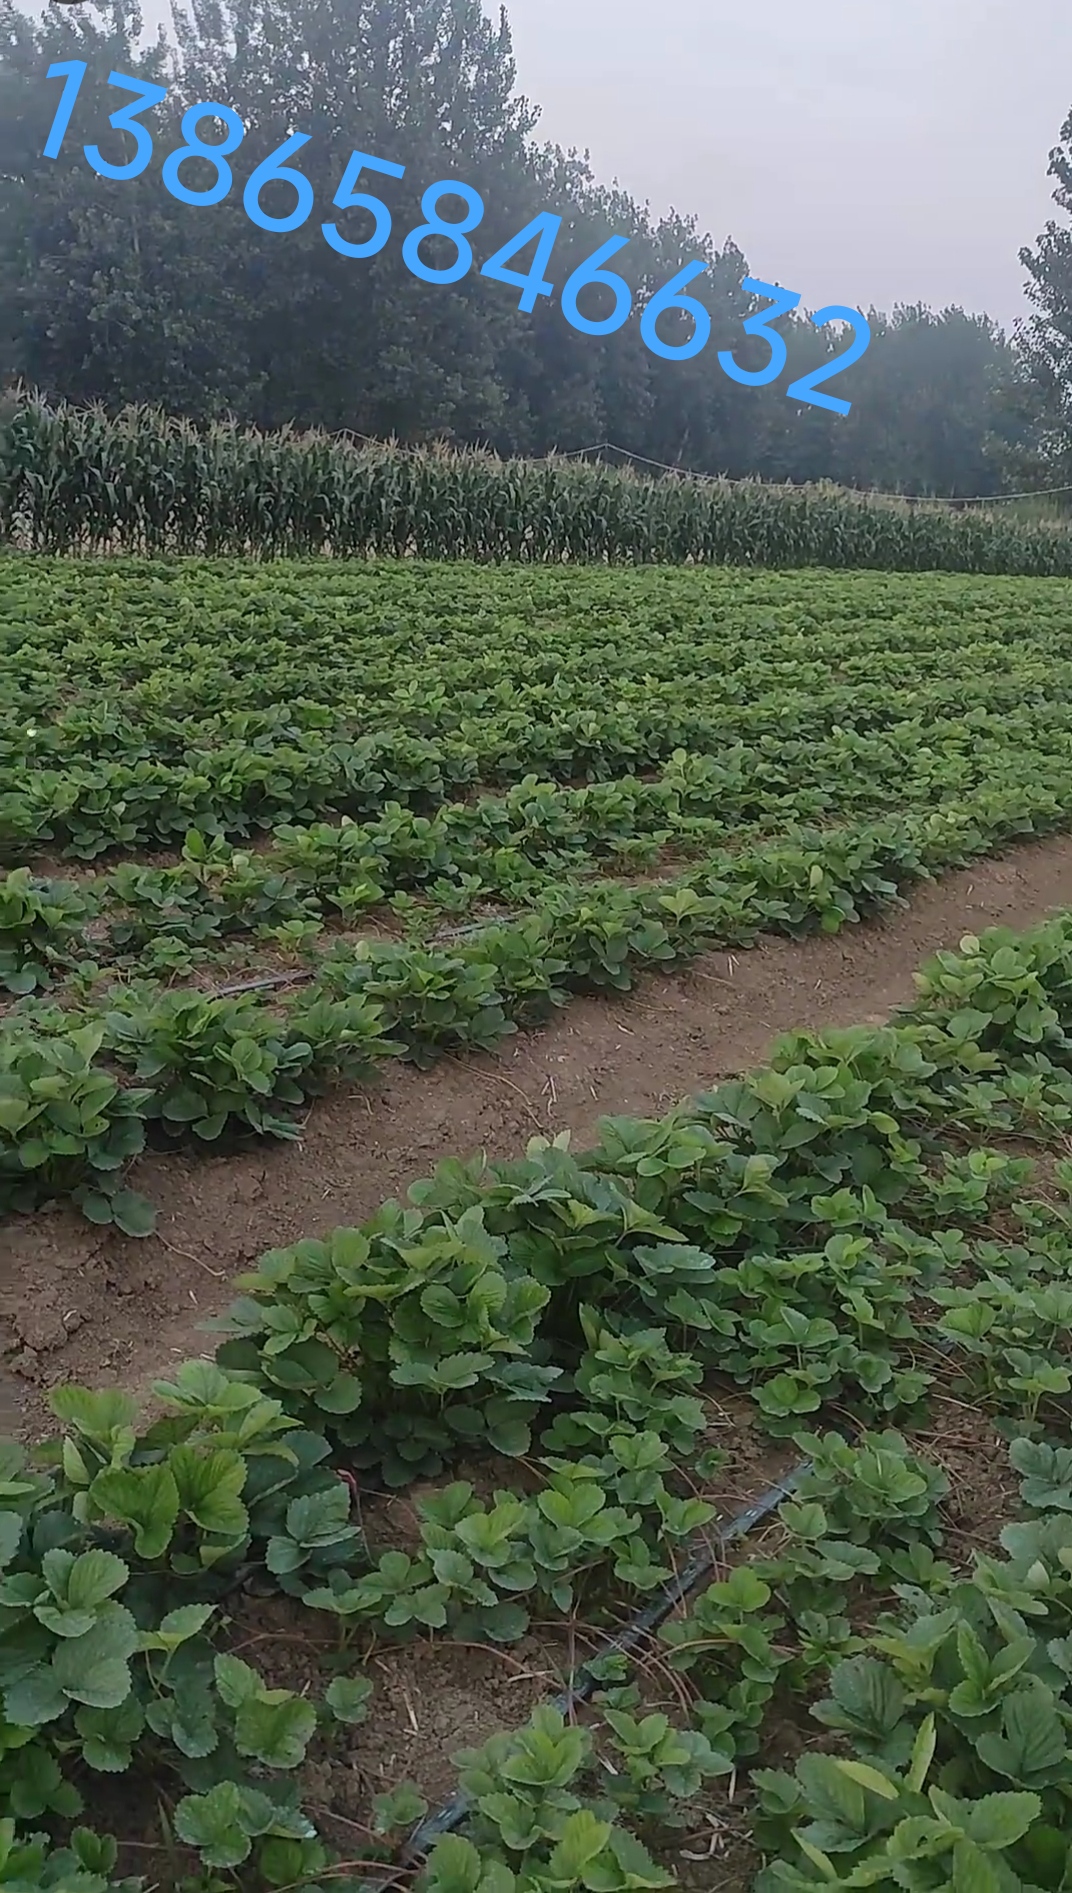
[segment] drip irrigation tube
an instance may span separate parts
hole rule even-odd
[[[597,1686],[597,1679],[591,1672],[590,1663],[612,1654],[627,1653],[655,1629],[716,1566],[726,1547],[748,1534],[793,1492],[799,1480],[810,1470],[811,1460],[804,1460],[716,1532],[714,1543],[706,1539],[684,1568],[651,1603],[644,1605],[620,1633],[608,1639],[600,1653],[577,1671],[569,1686],[547,1702],[566,1717],[580,1704],[588,1700]],[[469,1796],[459,1790],[438,1812],[425,1818],[413,1831],[403,1849],[400,1863],[382,1878],[369,1884],[368,1893],[385,1893],[413,1868],[441,1836],[456,1829],[470,1810]]]
[[[312,968],[296,969],[290,972],[265,976],[218,989],[213,996],[219,998],[306,982],[319,976],[323,969],[323,965]],[[460,927],[442,930],[428,938],[427,945],[434,946],[444,942],[482,933],[500,925],[511,924],[524,917],[519,914],[508,914]]]
[[[732,478],[724,474],[710,474],[657,461],[610,442],[603,442],[542,457],[546,463],[580,458],[589,453],[616,452],[634,462],[676,475],[689,482],[701,485],[710,484],[733,487],[762,485],[772,490],[799,493],[826,483],[821,481],[792,482],[760,481],[756,475]],[[909,505],[938,506],[994,505],[1020,500],[1072,492],[1072,486],[1066,485],[1001,494],[966,496],[918,495],[903,493],[889,493],[875,489],[848,487],[832,482],[845,495],[853,499],[893,501]]]
[[[674,1608],[715,1568],[725,1548],[745,1536],[785,1500],[812,1468],[811,1458],[805,1458],[716,1532],[713,1544],[706,1538],[682,1571],[661,1591],[653,1602],[641,1608],[621,1632],[608,1640],[601,1651],[577,1671],[569,1687],[546,1702],[567,1718],[576,1706],[588,1700],[598,1685],[589,1665],[607,1655],[629,1652],[666,1619]],[[457,1828],[470,1810],[469,1798],[460,1790],[436,1814],[426,1817],[414,1830],[402,1850],[399,1864],[380,1880],[368,1884],[361,1893],[386,1893],[415,1867],[441,1836]],[[938,1350],[951,1355],[954,1344],[942,1341]]]

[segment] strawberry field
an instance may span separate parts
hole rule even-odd
[[[393,564],[363,568],[7,559],[2,574],[0,989],[7,993],[0,1071],[0,1209],[24,1211],[58,1196],[134,1236],[151,1228],[151,1207],[123,1184],[127,1164],[149,1140],[225,1148],[237,1136],[292,1138],[313,1095],[370,1078],[390,1058],[427,1065],[445,1051],[492,1047],[586,992],[626,992],[644,971],[676,964],[713,942],[746,946],[760,933],[834,932],[895,900],[916,881],[1026,836],[1064,828],[1072,811],[1072,646],[1063,581],[844,574],[535,572]]]
[[[1072,924],[1062,918],[1030,935],[969,939],[928,970],[915,1011],[887,1027],[795,1036],[763,1070],[698,1098],[661,1121],[609,1120],[595,1150],[537,1140],[510,1165],[449,1164],[368,1222],[264,1255],[224,1320],[217,1353],[156,1384],[154,1418],[121,1393],[59,1387],[51,1398],[63,1437],[29,1461],[9,1447],[4,1465],[0,1655],[6,1879],[13,1886],[132,1887],[136,1875],[190,1887],[417,1887],[424,1893],[558,1893],[562,1889],[879,1887],[1037,1889],[1067,1888],[1072,1706],[1072,1453],[1068,1447],[1072,1232]],[[467,1676],[475,1735],[448,1789],[440,1753],[414,1741],[407,1770],[377,1789],[362,1755],[397,1758],[416,1655],[442,1689]],[[491,1724],[475,1651],[514,1684],[515,1720]],[[740,1491],[742,1438],[767,1442],[753,1460],[754,1490]]]
[[[719,1082],[661,1117],[605,1116],[596,1142],[541,1134],[503,1161],[458,1152],[354,1227],[322,1215],[297,1242],[258,1245],[230,1300],[143,1396],[66,1381],[48,1393],[54,1440],[0,1452],[0,1889],[68,1893],[319,1893],[790,1893],[843,1886],[915,1893],[1070,1893],[1072,1881],[1072,916],[985,932],[931,958],[889,1024],[793,1032],[759,1068]],[[154,1225],[145,1162],[238,1164],[308,1136],[315,1095],[359,1094],[375,1122],[383,1071],[480,1054],[718,946],[842,931],[944,872],[1072,826],[1072,639],[1066,583],[944,575],[506,569],[10,559],[0,565],[0,989],[0,1230],[98,1228],[114,1269],[135,1272]]]

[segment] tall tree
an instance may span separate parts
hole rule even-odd
[[[166,85],[170,66],[164,41],[140,51],[143,22],[135,0],[113,0],[96,8],[100,23],[86,11],[50,5],[40,23],[31,22],[8,0],[0,0],[0,170],[7,188],[0,192],[0,373],[25,376],[50,391],[82,399],[159,401],[196,416],[242,399],[248,387],[249,369],[231,281],[219,265],[209,231],[192,215],[176,216],[179,207],[150,172],[127,182],[100,177],[70,151],[95,140],[113,162],[130,158],[130,141],[108,129],[107,113],[124,101],[106,86],[113,68]],[[51,161],[42,154],[60,96],[61,82],[45,77],[51,62],[83,59],[88,67],[61,157]]]
[[[1055,481],[1072,481],[1072,227],[1051,217],[1034,247],[1021,250],[1021,260],[1029,275],[1028,294],[1034,312],[1018,329],[1017,340],[1026,374],[1019,407],[1023,420],[1037,427],[1039,456]],[[1072,216],[1072,111],[1062,126],[1059,144],[1051,151],[1048,174],[1057,181],[1052,200],[1066,216]]]
[[[226,412],[269,428],[293,422],[417,441],[439,436],[533,455],[612,442],[638,456],[687,470],[798,481],[820,478],[924,492],[986,491],[1000,477],[986,443],[1000,431],[1014,447],[1025,427],[1014,403],[995,419],[1010,378],[1008,348],[986,319],[912,309],[871,317],[874,339],[866,357],[828,387],[853,405],[848,418],[785,397],[793,379],[833,358],[845,343],[799,313],[777,320],[788,362],[773,384],[742,387],[718,365],[723,349],[744,369],[765,369],[770,345],[742,325],[761,304],[742,289],[749,265],[731,241],[720,251],[685,213],[656,218],[621,189],[598,181],[585,156],[537,141],[538,114],[519,93],[507,19],[488,20],[479,0],[174,0],[174,36],[145,44],[136,0],[93,0],[73,11],[52,1],[34,22],[15,0],[0,0],[0,372],[76,400],[149,401],[198,418]],[[160,162],[186,145],[182,115],[205,99],[236,113],[244,128],[227,194],[212,206],[179,202],[162,184]],[[577,330],[562,316],[562,285],[614,234],[628,242],[605,266],[630,286],[633,313],[612,334]],[[686,291],[708,311],[711,337],[699,354],[667,359],[646,346],[639,315],[647,300],[695,260],[706,270]],[[130,158],[131,136],[107,126],[122,98],[107,83],[113,69],[167,86],[167,99],[145,115],[154,140],[153,162],[133,181],[97,175],[81,153],[92,142],[115,164]],[[250,175],[299,132],[307,141],[285,160],[312,188],[306,218],[291,230],[260,227],[242,203]],[[474,265],[452,283],[415,277],[403,256],[403,239],[437,209],[442,229],[420,243],[420,261],[438,270],[467,255],[467,233],[448,234],[467,206],[448,191],[422,212],[422,197],[441,179],[478,193],[483,210],[470,235]],[[521,288],[480,273],[494,252],[553,217],[561,223],[531,311],[521,311]],[[74,58],[89,66],[60,157],[42,156],[61,87],[46,68]],[[220,175],[209,149],[225,127],[204,113],[180,176],[195,192]],[[402,178],[367,169],[350,183],[386,208],[333,204],[356,152],[405,168]],[[266,180],[256,200],[268,219],[288,220],[299,200],[293,181]],[[581,314],[598,323],[615,307],[610,286],[589,285],[580,292]],[[322,234],[333,223],[343,247],[365,244],[390,215],[391,238],[369,257],[339,252]],[[656,334],[671,347],[693,334],[685,312],[663,314]],[[510,265],[535,281],[536,232]]]

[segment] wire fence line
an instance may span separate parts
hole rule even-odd
[[[817,485],[832,484],[839,492],[862,499],[899,503],[909,506],[937,506],[942,507],[993,506],[1072,493],[1072,483],[1003,494],[962,496],[926,495],[887,492],[876,488],[859,488],[821,479],[798,482],[765,480],[756,474],[739,477],[706,473],[663,462],[607,440],[572,449],[554,449],[542,455],[506,455],[507,459],[526,460],[535,465],[582,459],[589,454],[613,453],[634,464],[701,485],[713,485],[733,488],[760,485],[799,493]],[[327,429],[305,429],[294,425],[272,431],[276,439],[297,438],[311,434],[333,441],[343,441],[373,449],[406,452],[423,445],[426,451],[434,443],[410,443],[374,436],[353,428]],[[47,406],[40,395],[19,382],[13,388],[0,391],[15,400]],[[485,452],[495,459],[505,458],[492,448],[459,448],[458,443],[443,441],[437,444],[455,452]]]
[[[996,504],[1025,499],[1031,499],[1072,492],[1072,484],[1013,493],[977,496],[948,496],[889,493],[877,489],[841,488],[847,492],[856,493],[863,497],[913,504],[960,506],[974,504]],[[735,486],[752,484],[759,476],[736,478],[715,474],[706,474],[660,462],[610,442],[601,442],[590,446],[558,452],[541,457],[545,459],[575,459],[591,453],[614,452],[636,463],[700,483]],[[792,487],[795,483],[787,481],[781,484]],[[813,485],[819,483],[813,481],[800,484]]]
[[[532,565],[744,565],[786,570],[810,567],[1072,578],[1072,535],[1068,520],[1042,517],[1058,506],[1026,498],[1019,514],[974,495],[975,503],[930,504],[818,482],[799,484],[690,475],[610,442],[542,457],[505,460],[488,449],[372,443],[317,429],[264,433],[233,420],[205,426],[143,405],[112,416],[101,406],[82,408],[29,396],[0,411],[0,546],[18,552],[223,558],[386,558]]]
[[[755,484],[762,476],[756,475],[733,477],[722,474],[709,474],[663,462],[608,441],[572,449],[554,449],[545,454],[530,456],[535,463],[579,459],[589,454],[612,452],[636,464],[696,482],[734,487]],[[1005,494],[965,496],[920,495],[888,492],[875,488],[838,487],[842,491],[867,498],[915,505],[945,505],[949,506],[990,505],[1072,493],[1072,483]],[[404,446],[400,442],[366,434],[357,430],[344,428],[337,430],[327,430],[332,438],[358,441],[369,447]],[[815,480],[804,482],[762,482],[769,485],[781,485],[793,489],[823,483]]]

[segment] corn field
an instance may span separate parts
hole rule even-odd
[[[319,432],[264,433],[228,422],[202,427],[140,406],[115,416],[17,394],[0,407],[0,545],[51,553],[110,552],[254,556],[406,557],[531,562],[723,564],[792,569],[808,566],[1060,577],[1072,575],[1072,533],[1054,524],[856,496],[831,487],[788,487],[666,476],[655,479],[607,466],[556,460],[502,460],[487,452],[361,444]]]

